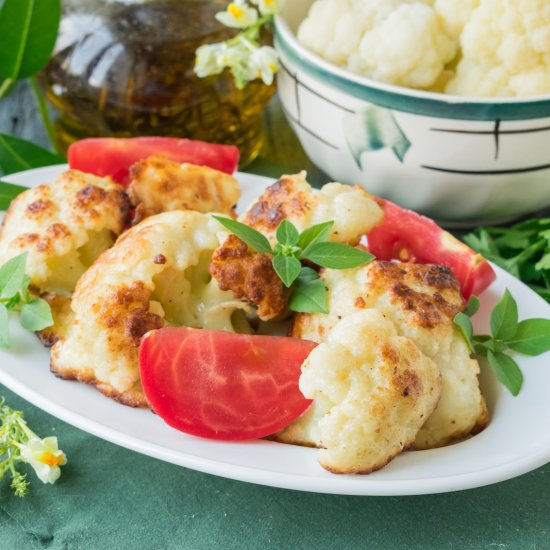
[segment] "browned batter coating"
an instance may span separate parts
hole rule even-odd
[[[234,235],[229,235],[223,245],[215,251],[210,267],[210,273],[216,280],[221,290],[231,290],[235,298],[244,299],[258,307],[258,316],[262,319],[271,319],[283,313],[286,308],[289,293],[284,287],[273,268],[271,255],[252,251],[243,241]]]

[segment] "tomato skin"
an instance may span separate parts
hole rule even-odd
[[[384,208],[385,216],[382,224],[370,231],[367,237],[369,250],[380,260],[397,259],[403,261],[412,261],[442,265],[451,268],[460,285],[463,296],[467,300],[473,295],[479,295],[489,287],[496,278],[494,271],[488,262],[480,255],[439,226],[432,220],[413,211],[402,208],[389,201],[377,198],[377,202]]]
[[[71,168],[102,177],[110,176],[116,181],[122,184],[128,184],[130,166],[136,162],[152,155],[160,155],[177,162],[188,162],[194,164],[207,166],[231,174],[236,170],[238,164],[239,154],[237,147],[230,145],[213,144],[205,142],[181,138],[159,137],[137,137],[135,138],[87,138],[71,144],[68,150],[68,160]]]
[[[306,411],[312,403],[300,393],[298,383],[302,363],[316,344],[310,341],[284,337],[237,334],[225,331],[167,327],[147,333],[142,340],[139,357],[141,381],[145,394],[153,410],[169,425],[190,435],[223,440],[246,440],[267,436],[283,428]]]

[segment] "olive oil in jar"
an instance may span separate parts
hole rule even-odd
[[[60,146],[66,147],[74,140],[86,137],[103,136],[125,137],[143,135],[176,136],[237,145],[241,153],[241,165],[255,157],[261,146],[261,112],[274,90],[274,86],[266,86],[260,81],[252,81],[243,91],[236,88],[229,73],[200,79],[193,72],[195,51],[201,44],[219,42],[233,35],[235,31],[219,24],[213,16],[226,7],[227,2],[220,0],[65,0],[60,33],[54,55],[40,78],[48,96],[59,115],[56,126]]]

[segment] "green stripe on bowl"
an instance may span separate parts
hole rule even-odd
[[[355,81],[340,74],[325,69],[321,64],[330,64],[321,59],[318,66],[299,53],[287,41],[284,34],[290,32],[287,28],[282,32],[281,23],[275,23],[275,46],[294,65],[312,77],[342,92],[357,98],[389,109],[431,117],[449,119],[487,121],[501,120],[512,121],[550,117],[550,99],[497,99],[489,102],[477,101],[461,101],[458,96],[454,96],[452,101],[446,100],[443,93],[440,100],[435,98],[433,93],[411,90],[416,95],[412,96],[405,92],[391,91],[378,87],[376,83],[369,84]],[[343,69],[335,68],[339,73],[343,73]],[[311,53],[312,58],[317,57]],[[390,87],[384,84],[380,86]]]

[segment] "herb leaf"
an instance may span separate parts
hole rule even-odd
[[[297,229],[292,223],[287,220],[283,220],[276,230],[276,237],[279,243],[283,245],[288,245],[292,246],[297,244],[299,239],[299,234]]]
[[[297,245],[305,252],[308,246],[312,245],[318,242],[324,242],[328,240],[335,221],[329,221],[323,223],[317,224],[306,229],[300,234]]]
[[[33,168],[58,164],[65,162],[64,158],[32,143],[10,135],[0,133],[0,168],[5,175]]]
[[[27,252],[12,258],[0,267],[0,298],[12,298],[17,294],[23,285],[25,280],[25,267],[28,254]]]
[[[215,215],[212,217],[215,219],[229,231],[234,234],[242,240],[256,252],[267,253],[273,253],[271,247],[267,238],[261,233],[252,228],[247,225],[232,219]]]
[[[488,351],[487,355],[488,363],[495,374],[498,380],[506,386],[514,396],[518,395],[523,383],[523,375],[518,365],[510,356],[504,353],[493,353],[492,351]]]
[[[327,291],[323,282],[320,278],[311,279],[299,277],[295,283],[293,292],[290,298],[289,305],[290,309],[296,312],[309,313],[329,313],[328,306]]]
[[[345,269],[358,267],[366,264],[374,259],[373,255],[361,249],[340,243],[326,242],[317,242],[310,246],[302,253],[301,257],[309,260],[323,267],[335,269]]]
[[[504,294],[500,301],[494,308],[491,314],[490,321],[491,331],[494,338],[504,340],[508,340],[514,336],[518,327],[518,311],[517,304],[508,290],[506,289]]]
[[[290,287],[300,274],[301,268],[301,264],[299,260],[293,256],[281,255],[277,255],[273,257],[272,262],[274,270],[287,288]]]
[[[22,305],[20,313],[20,323],[26,330],[33,331],[39,331],[54,324],[51,311],[49,304],[41,298],[37,298]]]
[[[507,343],[509,348],[520,353],[531,356],[535,356],[550,350],[550,319],[537,318],[524,320],[519,323],[516,333]]]
[[[9,332],[9,323],[8,310],[6,306],[2,303],[0,303],[0,347],[5,349],[9,348],[10,343]]]

